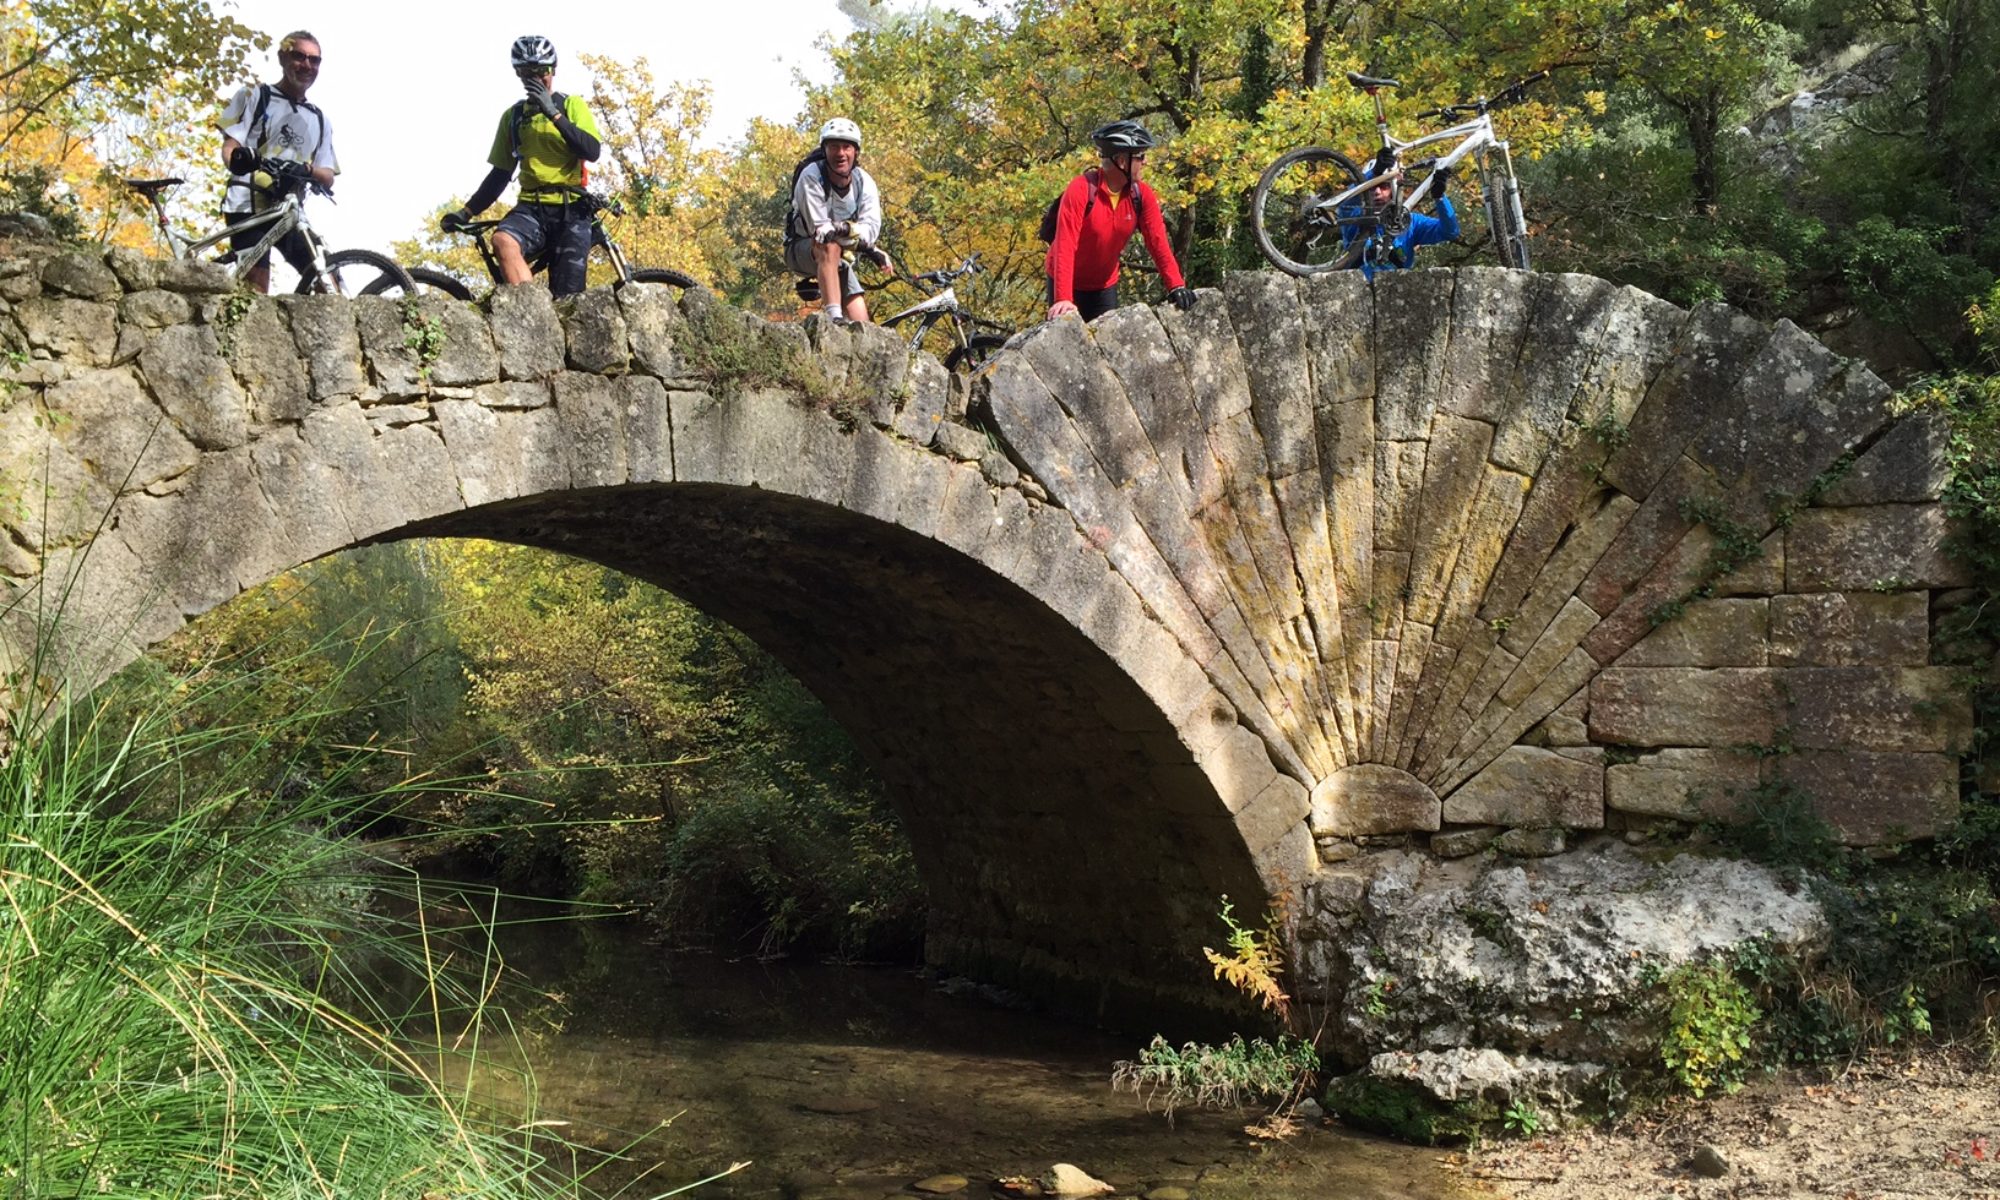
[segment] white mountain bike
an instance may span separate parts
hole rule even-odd
[[[1348,73],[1350,83],[1373,98],[1382,152],[1371,164],[1368,177],[1340,152],[1324,147],[1299,147],[1280,156],[1263,173],[1252,195],[1252,218],[1258,246],[1271,264],[1292,275],[1309,276],[1387,259],[1387,251],[1408,226],[1416,204],[1432,195],[1440,174],[1471,158],[1476,164],[1489,225],[1503,266],[1525,270],[1530,267],[1524,216],[1508,143],[1496,136],[1490,113],[1521,101],[1527,87],[1549,76],[1542,70],[1509,86],[1495,96],[1418,113],[1418,118],[1473,119],[1406,141],[1390,133],[1381,92],[1399,86],[1398,80]],[[1455,141],[1442,155],[1405,162],[1409,151]],[[1377,205],[1367,198],[1384,178],[1393,183],[1388,203]],[[1400,193],[1393,188],[1396,177],[1409,178],[1413,172],[1422,177]]]
[[[235,224],[191,240],[171,227],[161,196],[184,179],[125,179],[126,185],[150,202],[162,240],[177,260],[195,258],[227,241],[234,248],[212,260],[227,266],[238,281],[293,229],[302,235],[308,261],[295,265],[301,275],[296,289],[299,294],[322,292],[353,296],[363,294],[406,294],[416,290],[410,275],[386,255],[366,250],[329,251],[305,218],[303,200],[307,187],[329,197],[331,192],[312,181],[303,164],[261,159],[250,176],[250,186],[269,200],[269,206]]]

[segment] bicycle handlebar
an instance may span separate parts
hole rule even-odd
[[[1477,115],[1519,103],[1524,99],[1526,90],[1532,85],[1548,78],[1551,72],[1545,69],[1529,75],[1502,89],[1490,99],[1484,97],[1472,102],[1443,106],[1417,113],[1415,118],[1420,120],[1435,117],[1451,120],[1461,115]]]

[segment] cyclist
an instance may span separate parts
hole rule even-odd
[[[865,322],[869,320],[865,295],[848,252],[859,249],[886,267],[887,256],[874,248],[882,233],[882,208],[878,185],[859,164],[862,145],[862,132],[853,120],[835,116],[820,128],[818,156],[810,156],[793,178],[792,213],[786,229],[785,262],[788,270],[817,279],[828,320]]]
[[[1458,238],[1460,230],[1454,207],[1446,194],[1451,172],[1446,168],[1435,171],[1431,194],[1438,216],[1432,217],[1413,212],[1407,213],[1408,223],[1385,250],[1367,249],[1357,265],[1369,280],[1377,270],[1407,269],[1415,265],[1415,247],[1452,241]],[[1379,177],[1379,182],[1365,193],[1363,205],[1343,205],[1341,215],[1351,217],[1362,213],[1381,214],[1390,207],[1402,174],[1392,156],[1385,152],[1376,158],[1370,177]],[[1344,248],[1367,231],[1356,224],[1343,223],[1341,227]]]
[[[1183,311],[1194,306],[1193,290],[1186,286],[1167,235],[1156,192],[1137,178],[1146,155],[1156,142],[1137,121],[1119,120],[1100,127],[1090,135],[1099,153],[1099,167],[1074,177],[1060,198],[1044,267],[1049,279],[1049,320],[1074,312],[1088,321],[1117,306],[1120,256],[1135,232],[1139,233],[1168,287],[1167,299]]]
[[[323,54],[317,37],[302,29],[283,36],[277,48],[282,75],[279,83],[247,85],[234,94],[223,108],[215,124],[223,136],[222,157],[231,175],[220,212],[226,224],[238,225],[269,199],[252,186],[251,176],[260,158],[295,164],[322,188],[330,188],[339,170],[326,118],[319,108],[306,100],[306,93],[317,79]],[[313,260],[302,231],[295,228],[278,241],[277,248],[300,274],[310,273]],[[268,253],[242,276],[259,293],[268,292],[270,266]]]
[[[520,200],[494,230],[492,244],[506,284],[526,283],[533,275],[529,263],[547,252],[551,293],[559,297],[583,291],[592,233],[591,213],[583,193],[588,163],[598,160],[602,148],[595,119],[582,99],[551,91],[558,55],[546,37],[530,35],[515,39],[510,60],[527,96],[503,112],[488,159],[491,169],[463,209],[444,215],[440,227],[454,233],[496,201],[519,167]]]

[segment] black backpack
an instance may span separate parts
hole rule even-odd
[[[823,143],[801,159],[795,167],[786,191],[787,202],[786,237],[788,241],[809,235],[811,231],[801,231],[799,218],[792,200],[800,177],[807,168],[815,164],[821,164],[821,178],[824,183],[825,152]]]
[[[1056,234],[1059,208],[1063,196],[1060,192],[1049,204],[1045,210],[1038,231],[1039,240],[1052,245]],[[1083,176],[1091,182],[1086,192],[1086,202],[1082,218],[1086,220],[1093,206],[1099,173],[1095,167],[1085,171]],[[1132,193],[1136,213],[1142,194],[1138,185],[1134,183]]]

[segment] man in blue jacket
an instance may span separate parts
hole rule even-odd
[[[1385,251],[1378,249],[1364,255],[1359,265],[1365,277],[1371,279],[1377,270],[1405,269],[1415,265],[1415,247],[1456,240],[1460,231],[1454,208],[1446,193],[1450,175],[1449,169],[1441,169],[1433,173],[1433,183],[1430,194],[1435,203],[1436,218],[1411,211],[1407,215],[1408,225]],[[1342,216],[1385,213],[1393,199],[1402,175],[1391,160],[1378,159],[1373,170],[1379,175],[1379,182],[1365,194],[1365,207],[1344,206]],[[1353,224],[1342,224],[1343,245],[1351,244],[1354,238],[1373,231]]]

